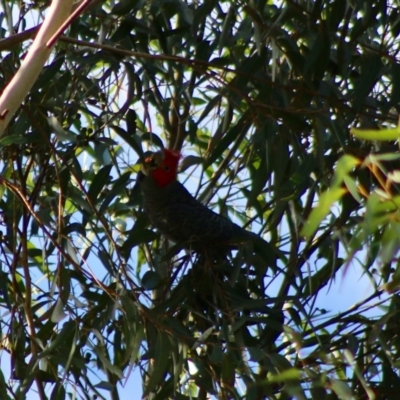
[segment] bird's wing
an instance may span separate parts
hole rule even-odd
[[[214,212],[195,199],[181,184],[178,191],[169,205],[167,215],[167,219],[171,221],[171,225],[177,226],[177,231],[174,236],[179,236],[180,241],[191,241],[210,242],[210,245],[222,245],[227,242],[239,241],[246,236],[245,230],[226,218]]]

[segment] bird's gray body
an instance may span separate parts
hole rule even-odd
[[[254,234],[242,228],[228,219],[214,212],[195,199],[180,182],[176,180],[160,188],[153,178],[140,172],[138,178],[142,190],[144,201],[144,209],[154,227],[155,227],[169,239],[177,243],[181,243],[191,247],[234,247],[241,243],[250,239]]]

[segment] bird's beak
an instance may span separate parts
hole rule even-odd
[[[152,172],[162,163],[164,156],[163,152],[159,151],[157,152],[151,153],[150,155],[145,158],[141,168],[141,170],[146,176],[151,175]]]

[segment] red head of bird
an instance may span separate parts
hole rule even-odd
[[[163,187],[169,184],[177,179],[178,166],[180,157],[180,153],[168,149],[164,149],[157,152],[153,153],[145,159],[142,169],[143,174],[148,177],[152,177],[156,183],[158,187]]]

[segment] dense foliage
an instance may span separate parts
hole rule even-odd
[[[400,95],[399,8],[387,1],[249,1],[124,0],[94,2],[57,42],[50,60],[1,139],[1,226],[0,259],[1,365],[12,372],[0,374],[0,399],[21,399],[36,391],[40,399],[93,398],[119,399],[122,384],[140,373],[145,397],[155,399],[337,399],[392,398],[399,392],[398,265],[400,237],[399,155],[396,141],[362,140],[350,134],[351,127],[372,129],[374,139],[380,139],[378,127],[393,127],[397,124]],[[217,266],[162,239],[150,226],[141,206],[141,194],[134,181],[143,153],[163,146],[181,150],[184,156],[180,180],[203,202],[268,240],[275,250],[274,262],[251,258],[239,251]],[[23,2],[2,1],[0,87],[4,87],[17,70],[34,32],[18,35],[43,21],[48,2]],[[338,277],[345,280],[350,267],[370,279],[372,292],[351,309],[330,311],[319,307],[320,293]]]

